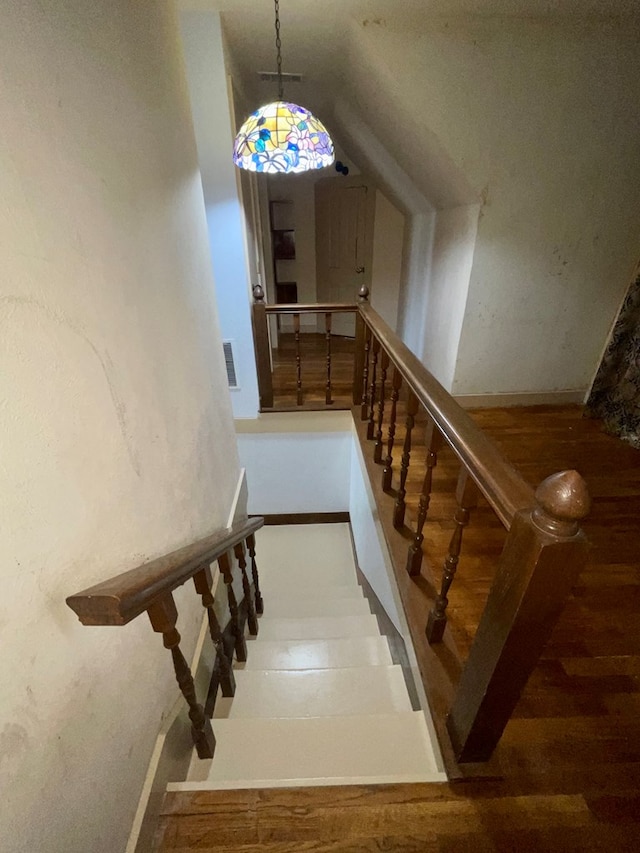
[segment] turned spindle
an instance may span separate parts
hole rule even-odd
[[[397,405],[402,384],[402,376],[398,368],[394,366],[392,381],[392,391],[390,399],[391,402],[390,409],[387,448],[386,458],[385,456],[382,483],[382,490],[387,491],[391,490],[393,466],[393,452],[396,429]]]
[[[247,661],[247,649],[240,617],[237,601],[233,587],[233,576],[231,560],[228,553],[221,556],[218,560],[218,564],[227,590],[227,594],[231,628],[234,639],[235,654],[238,661],[243,662]]]
[[[380,350],[380,342],[374,337],[372,343],[372,348],[371,379],[369,391],[369,407],[367,428],[367,432],[366,436],[368,440],[372,440],[375,432],[375,409],[376,395],[377,373],[377,367]]]
[[[327,312],[325,314],[325,327],[326,349],[326,379],[325,400],[325,404],[329,405],[333,403],[332,397],[331,378],[331,337],[332,317],[331,313]]]
[[[381,369],[380,389],[378,403],[376,439],[374,447],[374,461],[377,465],[382,462],[383,440],[383,428],[385,405],[385,387],[388,368],[390,361],[386,351],[382,350],[380,363]]]
[[[234,553],[240,569],[242,584],[247,610],[247,622],[249,633],[253,636],[257,636],[259,628],[254,601],[251,592],[251,588],[247,573],[247,564],[245,554],[245,546],[243,541],[234,546]]]
[[[442,443],[442,435],[433,421],[429,420],[425,433],[425,446],[427,450],[425,475],[423,481],[419,500],[416,523],[416,529],[412,544],[409,548],[407,560],[407,572],[412,576],[420,575],[423,556],[422,545],[424,538],[423,530],[427,517],[431,498],[433,471],[437,464],[437,455]]]
[[[235,693],[235,679],[231,662],[227,656],[222,633],[214,608],[214,597],[212,593],[212,576],[210,567],[207,563],[193,578],[196,591],[201,597],[202,603],[207,612],[209,631],[216,653],[213,675],[221,687],[223,697],[232,697]]]
[[[396,529],[400,529],[404,526],[404,522],[406,509],[406,484],[410,462],[412,439],[412,433],[415,423],[415,417],[418,411],[419,404],[417,399],[413,392],[409,391],[407,402],[407,413],[405,425],[405,435],[401,460],[400,477],[399,487],[394,508],[393,524]]]
[[[365,326],[364,335],[364,358],[362,384],[362,390],[360,412],[361,421],[367,420],[369,406],[368,405],[368,389],[369,367],[371,344],[371,330]]]
[[[296,312],[293,316],[294,328],[295,350],[296,372],[296,382],[297,406],[303,405],[302,377],[301,368],[301,356],[300,333],[300,314]]]
[[[448,594],[456,573],[461,551],[463,532],[469,521],[471,510],[477,505],[478,493],[477,487],[464,466],[460,472],[456,492],[457,507],[454,516],[454,530],[450,541],[448,553],[443,564],[443,571],[440,591],[430,612],[425,632],[429,643],[441,642],[447,622],[446,610],[448,605]]]
[[[246,541],[251,563],[251,568],[254,590],[255,611],[258,615],[262,615],[264,611],[264,606],[259,583],[259,576],[256,559],[256,551],[255,534],[250,534]]]
[[[177,609],[172,594],[168,593],[150,606],[147,612],[154,631],[163,635],[163,644],[171,653],[177,683],[188,705],[192,737],[199,759],[209,759],[213,757],[215,748],[215,740],[210,721],[206,716],[203,708],[197,701],[194,681],[190,668],[179,647],[181,636],[176,628],[177,618]]]

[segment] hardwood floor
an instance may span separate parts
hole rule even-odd
[[[574,589],[537,668],[532,675],[493,759],[485,769],[490,778],[461,780],[450,784],[215,792],[169,795],[161,828],[162,851],[212,851],[228,853],[327,851],[447,851],[636,851],[640,843],[640,453],[602,432],[599,422],[582,418],[580,407],[479,410],[472,415],[533,486],[558,469],[575,468],[586,478],[594,504],[584,527],[592,546],[591,560]],[[505,535],[490,509],[481,502],[465,532],[460,566],[450,594],[448,645],[462,659],[466,658]],[[426,597],[432,595],[451,532],[457,463],[447,449],[440,454],[425,541],[426,560],[420,583]],[[412,527],[425,452],[418,444],[412,455],[408,494],[408,525]],[[391,513],[393,494],[380,497],[382,512]],[[397,461],[403,432],[399,428],[395,456]]]

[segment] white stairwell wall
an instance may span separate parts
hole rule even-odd
[[[248,642],[248,662],[236,665],[236,692],[233,698],[218,697],[213,722],[217,740],[216,752],[211,762],[194,758],[187,782],[168,786],[170,790],[238,789],[254,787],[435,781],[444,781],[424,713],[412,707],[401,666],[393,664],[388,647],[358,583],[348,523],[266,526],[256,536],[266,614],[260,618],[258,637]]]
[[[257,553],[265,608],[257,638],[248,643],[248,663],[236,665],[237,689],[234,699],[218,698],[213,726],[218,742],[213,762],[193,761],[187,782],[170,785],[171,790],[253,787],[275,785],[374,783],[396,781],[445,780],[431,719],[365,467],[350,412],[268,414],[252,422],[236,421],[240,457],[247,471],[250,514],[349,512],[352,523],[267,526],[257,535]],[[357,582],[353,550],[359,566],[405,643],[409,665],[420,707],[412,707],[401,668],[393,664],[388,646]]]

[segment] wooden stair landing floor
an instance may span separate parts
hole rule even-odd
[[[259,853],[373,853],[381,850],[390,853],[484,853],[488,851],[577,851],[638,850],[639,801],[615,784],[606,792],[590,790],[585,781],[566,779],[566,793],[519,795],[501,783],[416,784],[168,793],[156,839],[160,853]]]

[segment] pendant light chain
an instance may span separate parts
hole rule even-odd
[[[282,62],[280,29],[279,6],[279,0],[274,0],[275,6],[275,24],[276,38],[277,60],[278,88],[278,100],[282,102],[283,98]]]
[[[278,100],[264,105],[250,114],[240,128],[234,141],[233,160],[239,168],[266,174],[307,172],[312,169],[317,170],[331,165],[335,160],[333,143],[325,126],[307,109],[296,104],[284,101],[284,76],[282,70],[282,47],[280,29],[280,0],[274,0],[277,65]]]

